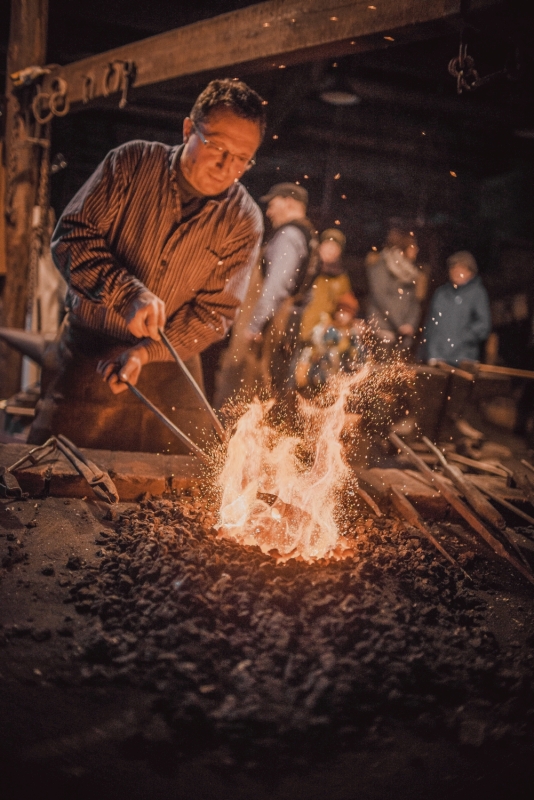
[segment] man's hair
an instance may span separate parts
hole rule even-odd
[[[236,79],[213,79],[201,93],[196,100],[190,112],[190,117],[195,124],[199,124],[207,119],[212,112],[218,108],[223,107],[230,111],[237,116],[257,123],[263,138],[266,126],[266,118],[265,103],[259,94],[243,82]]]

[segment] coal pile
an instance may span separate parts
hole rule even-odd
[[[356,519],[349,532],[355,554],[343,560],[308,563],[292,559],[281,565],[258,549],[217,537],[211,529],[214,518],[201,499],[186,497],[175,500],[147,500],[118,519],[115,532],[102,532],[98,538],[100,563],[98,570],[79,566],[68,599],[89,622],[78,664],[66,666],[63,679],[92,685],[127,684],[155,693],[155,706],[174,736],[187,738],[187,746],[200,748],[225,741],[256,743],[259,747],[280,746],[282,742],[339,741],[376,734],[385,719],[398,718],[423,735],[444,735],[471,748],[502,741],[531,742],[534,708],[533,660],[534,646],[503,650],[486,622],[485,603],[460,572],[455,572],[425,541],[394,519]]]

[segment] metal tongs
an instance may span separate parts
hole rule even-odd
[[[5,495],[13,497],[22,497],[23,493],[16,479],[12,473],[17,469],[27,464],[32,466],[37,464],[47,456],[58,450],[62,452],[79,473],[87,482],[99,499],[109,503],[119,502],[119,496],[115,485],[107,472],[101,469],[78,449],[68,438],[61,434],[57,437],[51,436],[42,446],[36,446],[11,466],[5,469],[2,478],[2,482],[5,488]]]
[[[226,432],[215,412],[207,400],[202,390],[175,349],[162,329],[159,327],[158,331],[165,346],[195,392],[203,408],[208,412],[215,431],[223,444],[226,440]],[[212,461],[206,452],[195,443],[161,411],[135,386],[128,381],[124,381],[132,393],[148,407],[162,423],[166,425],[173,434],[179,438],[186,447],[204,463],[210,465]]]

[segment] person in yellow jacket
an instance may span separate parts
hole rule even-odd
[[[346,242],[346,239],[342,231],[336,228],[330,228],[322,232],[318,249],[318,255],[320,263],[318,274],[312,286],[310,299],[302,314],[300,332],[300,338],[303,343],[309,341],[314,328],[321,320],[324,315],[333,316],[336,309],[339,298],[348,293],[353,293],[349,277],[342,266],[342,257]]]

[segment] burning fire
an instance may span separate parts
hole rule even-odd
[[[257,545],[265,552],[275,551],[282,556],[299,556],[308,560],[327,556],[340,546],[340,535],[335,514],[340,492],[350,472],[343,458],[343,447],[340,437],[346,420],[345,405],[350,393],[369,376],[369,367],[364,367],[358,374],[338,375],[330,384],[329,398],[320,406],[301,400],[300,408],[305,430],[303,436],[283,434],[273,429],[266,421],[266,415],[273,405],[273,400],[263,404],[256,398],[238,421],[235,432],[230,440],[224,465],[217,479],[222,494],[218,527],[221,534],[247,545]],[[302,451],[307,449],[313,441],[313,455],[306,465],[301,456]]]

